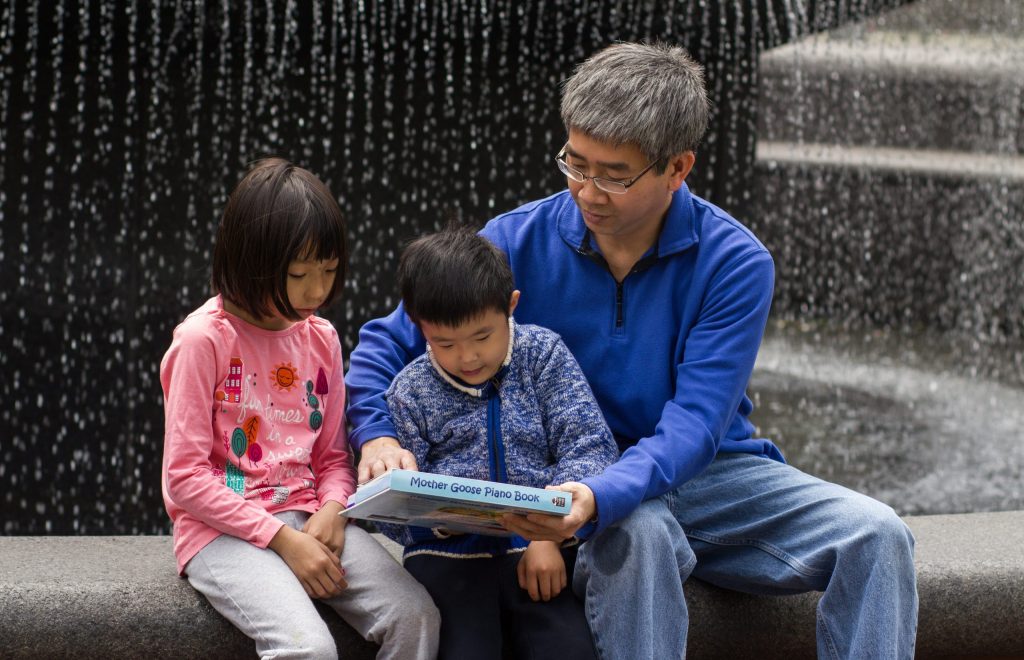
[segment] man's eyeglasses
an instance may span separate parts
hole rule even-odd
[[[555,156],[556,163],[560,171],[570,179],[578,183],[585,183],[589,178],[598,189],[611,194],[625,194],[630,187],[657,163],[657,159],[652,162],[637,175],[627,180],[614,180],[601,177],[589,176],[570,166],[566,161],[566,151],[564,146],[561,151]]]

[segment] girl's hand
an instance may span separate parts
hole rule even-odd
[[[284,524],[267,546],[279,554],[293,572],[311,598],[327,598],[338,595],[348,586],[338,557],[325,545],[311,535],[293,529]]]
[[[560,552],[559,545],[550,541],[533,541],[529,545],[518,563],[517,572],[520,587],[528,591],[531,600],[536,601],[540,600],[547,601],[556,596],[567,586],[567,576],[565,564]]]
[[[344,547],[346,519],[337,514],[344,509],[341,504],[333,500],[329,500],[321,508],[309,518],[301,530],[309,534],[326,546],[340,558]]]

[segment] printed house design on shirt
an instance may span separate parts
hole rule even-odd
[[[241,400],[243,363],[240,357],[232,357],[230,361],[228,374],[224,382],[224,388],[225,400],[230,403],[239,403]]]

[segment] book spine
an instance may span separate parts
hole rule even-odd
[[[508,484],[434,474],[399,470],[394,470],[391,476],[391,489],[409,493],[449,497],[456,497],[465,501],[518,506],[541,512],[560,514],[567,514],[571,508],[571,498],[569,493]]]

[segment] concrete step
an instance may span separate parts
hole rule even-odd
[[[1024,227],[1024,156],[974,153],[763,142],[757,146],[755,198],[761,207],[749,223],[777,260],[775,312],[884,324],[922,325],[937,329],[957,329],[1004,338],[1024,339]]]
[[[974,0],[967,5],[957,0],[924,0],[841,29],[815,35],[763,53],[760,59],[760,95],[758,138],[766,141],[917,148],[1008,154],[1024,154],[1024,4],[1016,0]]]
[[[253,655],[253,644],[213,610],[175,571],[170,537],[128,536],[120,537],[0,537],[0,658],[23,658],[247,658]],[[1024,512],[905,517],[915,536],[920,609],[917,659],[957,656],[989,656],[1020,657],[1024,652]],[[810,659],[815,657],[815,610],[820,594],[768,597],[745,595],[690,579],[685,588],[690,616],[689,655],[700,658]],[[363,641],[331,612],[324,612],[344,658],[373,658],[377,648]]]

